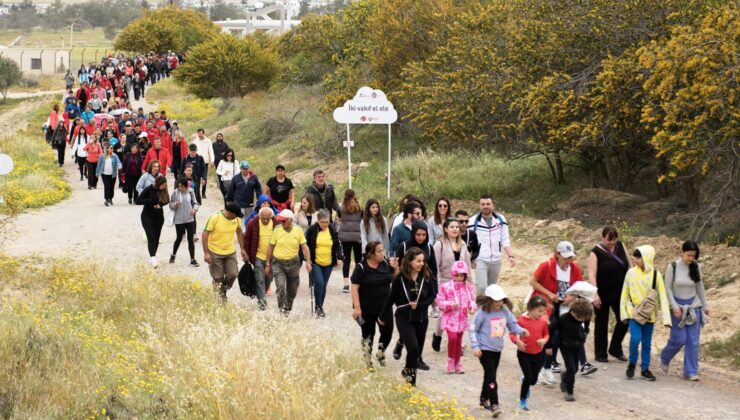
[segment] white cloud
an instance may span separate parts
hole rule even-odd
[[[334,120],[338,123],[347,124],[391,124],[397,121],[397,113],[392,103],[388,101],[385,94],[381,90],[373,89],[369,87],[362,87],[357,92],[354,98],[345,102],[343,106],[335,109],[333,113]]]

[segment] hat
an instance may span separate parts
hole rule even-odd
[[[198,147],[196,146],[198,145],[192,144],[189,145],[189,150],[193,151],[197,151]]]
[[[504,300],[507,296],[503,289],[497,284],[493,284],[488,286],[485,290],[485,295],[497,301]]]
[[[176,120],[174,120],[170,123],[173,124],[178,124],[178,121]]]
[[[249,164],[248,160],[242,160],[240,164],[240,168],[242,169],[246,169],[250,168],[250,164]]]
[[[574,248],[571,242],[566,241],[562,241],[557,244],[556,250],[559,254],[565,258],[569,258],[575,256],[575,253]]]
[[[467,276],[469,276],[469,269],[467,265],[464,261],[457,261],[452,265],[451,272],[451,276],[453,277],[457,275],[458,274],[463,274]]]
[[[132,125],[131,121],[127,121],[125,124],[125,126],[132,126]]]
[[[240,218],[244,217],[240,207],[233,203],[227,203],[225,207],[225,210],[234,214],[238,217]]]
[[[294,215],[293,211],[292,211],[288,209],[283,209],[277,216],[277,220],[282,220],[293,219]]]
[[[148,133],[144,131],[140,133],[138,137],[141,138],[146,138],[148,137]]]

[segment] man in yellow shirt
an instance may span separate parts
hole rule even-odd
[[[265,310],[266,306],[265,291],[270,288],[271,276],[266,276],[265,271],[267,256],[267,251],[274,227],[277,223],[272,209],[268,207],[262,207],[258,213],[258,217],[254,218],[247,223],[244,239],[249,261],[253,266],[259,310]]]
[[[278,305],[282,314],[287,316],[292,309],[293,302],[297,294],[299,283],[300,262],[298,256],[299,248],[303,253],[307,271],[311,273],[311,258],[302,229],[292,226],[293,212],[287,208],[277,215],[277,221],[282,222],[282,226],[277,227],[272,234],[266,254],[266,260],[265,275],[274,274],[274,278],[277,289],[277,295]]]
[[[224,210],[214,214],[209,217],[202,235],[202,241],[205,261],[209,266],[209,271],[212,277],[214,290],[225,303],[227,292],[232,286],[238,274],[238,265],[234,241],[235,234],[240,248],[241,257],[243,261],[247,261],[247,254],[244,245],[243,236],[240,227],[240,219],[243,215],[240,208],[232,203],[227,203]]]

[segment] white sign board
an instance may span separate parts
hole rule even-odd
[[[397,113],[393,106],[387,99],[385,94],[381,90],[373,89],[369,87],[362,87],[357,92],[354,98],[345,102],[343,106],[335,109],[333,113],[334,120],[338,123],[345,124],[391,124],[396,122],[398,117]]]
[[[5,154],[0,154],[0,175],[4,176],[8,174],[12,171],[14,167],[14,163],[12,159],[9,155]]]
[[[343,106],[335,109],[333,113],[333,118],[337,123],[346,124],[347,128],[347,138],[344,142],[344,146],[348,152],[348,165],[349,187],[352,188],[352,177],[351,148],[354,144],[350,137],[350,124],[384,124],[388,125],[388,163],[387,186],[387,196],[390,200],[391,168],[391,124],[396,122],[398,117],[397,113],[393,105],[386,97],[385,92],[365,86],[359,89],[353,99],[346,101]]]

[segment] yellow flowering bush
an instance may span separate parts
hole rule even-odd
[[[466,418],[454,401],[433,401],[417,390],[398,385],[400,379],[366,371],[356,342],[345,340],[329,329],[319,329],[312,320],[285,320],[272,313],[257,313],[231,305],[222,305],[207,288],[184,277],[166,277],[147,270],[124,274],[101,266],[65,261],[14,260],[0,255],[0,366],[0,417],[36,418],[173,417],[196,418],[416,418]]]

